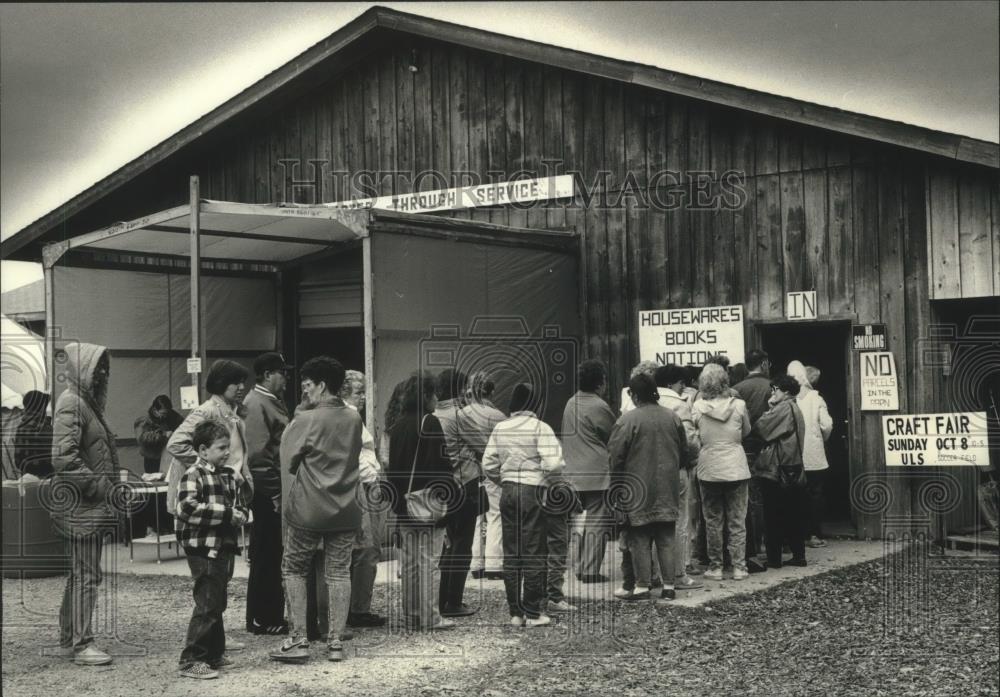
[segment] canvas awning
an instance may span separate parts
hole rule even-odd
[[[364,210],[344,210],[325,207],[254,204],[202,200],[200,204],[201,255],[202,260],[271,264],[287,263],[320,251],[333,244],[359,239],[365,236],[368,212]],[[81,248],[141,254],[188,257],[190,250],[190,205],[183,205],[72,238],[63,243],[65,251]]]

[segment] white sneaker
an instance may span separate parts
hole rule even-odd
[[[743,568],[735,567],[733,571],[733,580],[738,581],[745,580],[749,576],[749,572]]]
[[[548,603],[548,611],[551,613],[565,613],[575,611],[579,608],[570,604],[565,600],[563,600],[555,603],[551,602]]]
[[[632,597],[633,591],[625,588],[621,588],[614,591],[614,596],[619,599],[628,599]]]
[[[723,570],[720,568],[711,568],[704,573],[704,578],[711,580],[721,581],[723,578]]]
[[[525,621],[525,627],[528,628],[547,626],[551,624],[551,618],[543,613],[537,618],[527,618]]]
[[[110,664],[113,660],[111,656],[97,648],[92,644],[88,644],[84,649],[74,652],[73,661],[76,665],[87,666],[98,666]]]
[[[522,616],[512,616],[510,619],[510,625],[514,627],[519,628],[524,627],[525,621]]]

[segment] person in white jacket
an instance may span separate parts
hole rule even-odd
[[[488,479],[501,485],[500,507],[503,545],[503,575],[512,626],[521,627],[538,627],[550,624],[551,620],[546,613],[547,569],[546,517],[543,507],[548,487],[557,481],[564,467],[561,445],[552,428],[538,419],[532,408],[538,400],[532,386],[522,383],[514,387],[510,402],[510,417],[496,425],[487,443],[482,462],[483,470]]]
[[[799,361],[795,360],[788,364],[787,374],[796,379],[802,388],[796,399],[805,420],[805,434],[803,450],[804,468],[807,480],[807,492],[810,510],[807,533],[807,545],[814,548],[827,546],[822,538],[821,523],[824,511],[824,502],[823,485],[829,466],[826,456],[825,443],[832,431],[833,423],[826,402],[815,388],[820,376],[820,371],[814,367],[806,367]]]

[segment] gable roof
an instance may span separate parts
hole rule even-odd
[[[410,34],[667,92],[794,122],[929,153],[962,162],[1000,168],[1000,145],[993,143],[718,82],[668,70],[544,44],[375,6],[210,112],[0,243],[0,258],[7,258],[61,223],[248,108],[260,102],[307,72],[341,53],[367,35],[379,29]]]

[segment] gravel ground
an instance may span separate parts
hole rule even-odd
[[[117,625],[118,641],[104,640],[100,645],[119,654],[111,667],[80,668],[43,654],[57,634],[53,624],[63,580],[4,581],[3,690],[5,695],[230,695],[486,695],[490,697],[534,695],[729,695],[996,695],[998,691],[998,575],[996,559],[951,558],[926,560],[898,555],[694,608],[660,607],[650,603],[583,603],[579,612],[546,629],[518,630],[508,627],[502,595],[491,589],[471,598],[483,608],[457,631],[432,635],[408,635],[398,630],[363,630],[349,646],[355,653],[342,665],[327,663],[316,645],[316,658],[306,666],[278,665],[265,658],[275,639],[248,635],[240,629],[246,581],[235,579],[231,587],[230,636],[247,643],[247,651],[231,655],[239,663],[217,681],[191,681],[176,677],[176,663],[190,610],[189,580],[181,578],[116,575],[105,580],[116,601],[99,619],[105,629]],[[397,607],[396,587],[378,586],[375,608]]]

